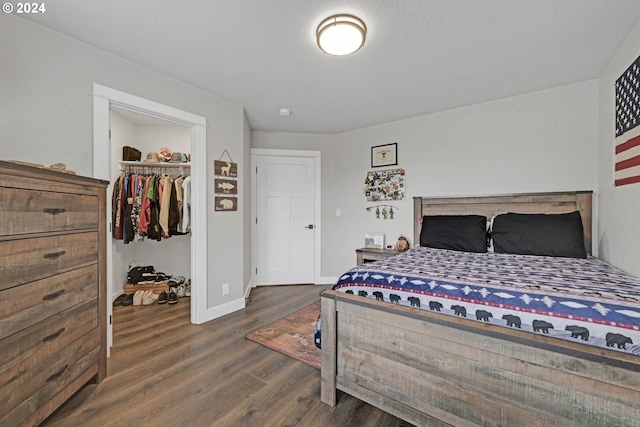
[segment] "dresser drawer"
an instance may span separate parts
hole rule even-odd
[[[93,229],[98,229],[98,197],[80,194],[58,193],[51,191],[43,191],[19,189],[0,187],[0,236],[11,236],[31,233]]]
[[[0,339],[3,339],[17,332],[27,328],[60,312],[85,301],[94,300],[97,306],[97,296],[98,270],[97,263],[89,266],[26,284],[22,286],[0,291],[0,301],[4,302],[0,307]]]
[[[92,366],[96,367],[99,356],[100,332],[98,327],[48,358],[38,363],[28,359],[18,365],[13,369],[0,373],[0,396],[3,396],[0,408],[0,426],[16,426],[26,419],[35,411],[63,389],[68,384]]]
[[[85,335],[98,326],[98,307],[95,301],[88,301],[61,312],[41,322],[35,324],[0,341],[0,373],[8,370],[12,370],[26,359],[30,359],[30,363],[38,363]]]
[[[0,291],[9,288],[57,274],[64,271],[91,263],[95,263],[98,256],[99,241],[97,232],[87,232],[74,234],[28,239],[22,239],[0,242]]]

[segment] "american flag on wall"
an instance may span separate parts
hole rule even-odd
[[[640,56],[634,62],[620,77],[615,83],[616,123],[614,167],[614,185],[619,186],[640,182]]]

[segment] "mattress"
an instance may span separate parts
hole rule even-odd
[[[457,316],[562,339],[605,348],[616,351],[640,355],[640,280],[592,256],[585,259],[492,253],[472,253],[422,247],[416,247],[402,254],[372,263],[363,264],[348,271],[340,277],[333,289],[361,296],[433,311],[444,315]],[[320,318],[317,326],[316,343],[320,347]]]

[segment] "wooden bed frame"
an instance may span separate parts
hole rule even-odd
[[[374,300],[335,291],[323,291],[322,295],[322,353],[321,400],[332,406],[337,404],[338,389],[416,425],[443,426],[637,426],[640,420],[640,357],[611,350],[587,346],[546,336]],[[419,242],[420,217],[427,214],[480,214],[488,217],[505,212],[534,213],[560,213],[580,210],[584,223],[585,247],[591,253],[591,191],[478,197],[434,198],[415,198],[415,242]]]

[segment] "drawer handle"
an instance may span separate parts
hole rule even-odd
[[[44,257],[46,259],[56,259],[66,254],[66,251],[60,251],[58,252],[45,254]]]
[[[59,297],[65,293],[65,289],[62,289],[54,293],[46,295],[43,297],[43,301],[53,300]]]
[[[65,364],[62,369],[58,372],[52,375],[46,379],[46,382],[54,381],[55,380],[62,375],[65,370],[67,369],[68,365],[69,364]]]
[[[56,332],[50,335],[43,338],[42,341],[43,342],[52,341],[58,338],[58,337],[67,329],[63,327]]]
[[[57,215],[65,212],[67,210],[64,208],[44,208],[43,211],[51,215]]]

